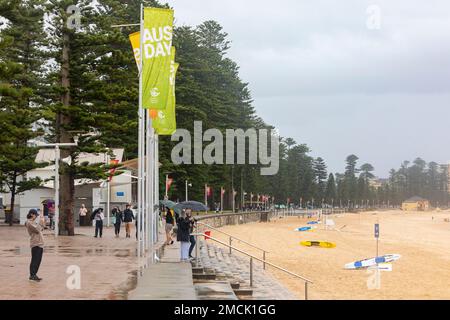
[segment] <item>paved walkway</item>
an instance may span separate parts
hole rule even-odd
[[[191,262],[180,262],[180,253],[179,242],[174,242],[174,244],[169,246],[165,246],[163,250],[163,254],[160,258],[160,262],[149,266],[138,279],[137,285],[136,289],[130,292],[128,296],[129,300],[163,300],[167,299],[176,300],[196,300],[197,298],[193,283]]]
[[[103,238],[93,238],[94,227],[82,227],[76,229],[76,237],[59,237],[55,239],[54,234],[48,230],[44,230],[44,239],[45,243],[43,260],[38,275],[44,279],[39,283],[28,281],[30,257],[29,237],[24,226],[10,226],[0,226],[0,300],[13,299],[48,299],[52,300],[67,299],[126,299],[128,290],[132,289],[136,283],[137,270],[136,241],[134,237],[126,239],[123,229],[121,238],[115,239],[113,228],[105,228]],[[67,287],[66,283],[71,275],[66,273],[68,266],[79,266],[81,274],[81,290],[72,290]]]

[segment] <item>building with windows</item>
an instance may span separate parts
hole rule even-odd
[[[75,180],[74,214],[75,218],[75,225],[78,226],[80,221],[78,214],[81,204],[85,204],[90,213],[94,208],[103,207],[106,215],[106,211],[108,198],[111,210],[115,205],[124,208],[126,204],[133,202],[133,178],[132,180],[133,169],[129,169],[125,166],[121,166],[120,170],[122,174],[113,176],[110,182],[102,180],[79,179]],[[38,208],[46,213],[54,211],[54,198],[55,194],[54,185],[55,166],[52,164],[42,168],[34,169],[28,172],[24,178],[29,178],[40,177],[43,183],[40,187],[25,192],[16,196],[16,201],[13,220],[23,223],[26,221],[26,215],[31,208]],[[107,164],[110,160],[109,154],[103,153],[96,154],[86,153],[81,153],[77,159],[77,163],[102,163]],[[55,149],[40,149],[36,157],[36,162],[53,163],[55,158]],[[112,159],[118,160],[118,164],[122,164],[124,149],[117,148],[111,150],[113,154]],[[3,200],[3,204],[7,207],[10,206],[10,194],[1,194],[0,196]],[[68,161],[68,159],[63,159],[60,161]]]

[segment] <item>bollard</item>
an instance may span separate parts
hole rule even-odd
[[[253,259],[254,258],[250,257],[250,287],[253,287]]]
[[[265,271],[266,267],[265,261],[266,259],[266,251],[263,251],[263,262],[264,260],[263,264],[263,268]]]
[[[198,269],[199,264],[198,266],[198,261],[199,257],[198,250],[199,244],[198,239],[198,235],[194,236],[196,237],[196,266]]]
[[[308,300],[308,282],[305,282],[305,300]]]

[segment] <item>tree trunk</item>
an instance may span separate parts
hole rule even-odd
[[[74,215],[73,211],[74,199],[74,177],[72,172],[67,164],[60,162],[60,174],[59,178],[60,188],[60,209],[59,230],[59,234],[73,236],[74,234]],[[62,106],[70,106],[70,67],[69,60],[70,50],[69,46],[70,36],[64,29],[63,40],[61,74],[61,85],[65,90],[61,97]],[[57,142],[64,143],[71,143],[72,138],[70,133],[66,131],[66,127],[71,121],[70,115],[64,112],[59,112],[57,116]],[[71,155],[71,148],[60,148],[61,160]]]

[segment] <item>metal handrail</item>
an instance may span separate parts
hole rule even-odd
[[[212,240],[232,249],[241,253],[249,257],[250,257],[250,286],[253,287],[253,259],[255,259],[276,269],[277,269],[302,280],[305,282],[305,300],[308,300],[308,284],[312,284],[314,282],[304,277],[290,271],[274,264],[266,261],[265,259],[261,259],[250,254],[242,250],[225,243],[215,238],[205,234],[191,234],[196,236],[198,241],[198,236],[204,236],[204,237]],[[197,250],[196,264],[198,267],[198,252]],[[198,244],[197,247],[198,249]]]
[[[259,250],[263,252],[263,259],[265,262],[266,257],[266,253],[268,253],[270,252],[266,250],[248,242],[244,240],[234,236],[230,234],[218,229],[210,225],[203,222],[197,221],[197,224],[200,224],[205,226],[220,233],[227,235],[229,238],[229,246],[230,252],[229,250],[230,255],[232,253],[232,249],[233,247],[231,246],[232,242],[232,239],[235,239],[247,245]],[[265,269],[265,263],[264,261],[263,264],[263,269]]]
[[[207,224],[203,222],[197,221],[197,224],[201,224],[216,231],[217,231],[230,237],[246,244],[252,247],[267,253],[269,253],[270,252],[266,250],[248,242],[235,236],[234,236],[219,229]]]

